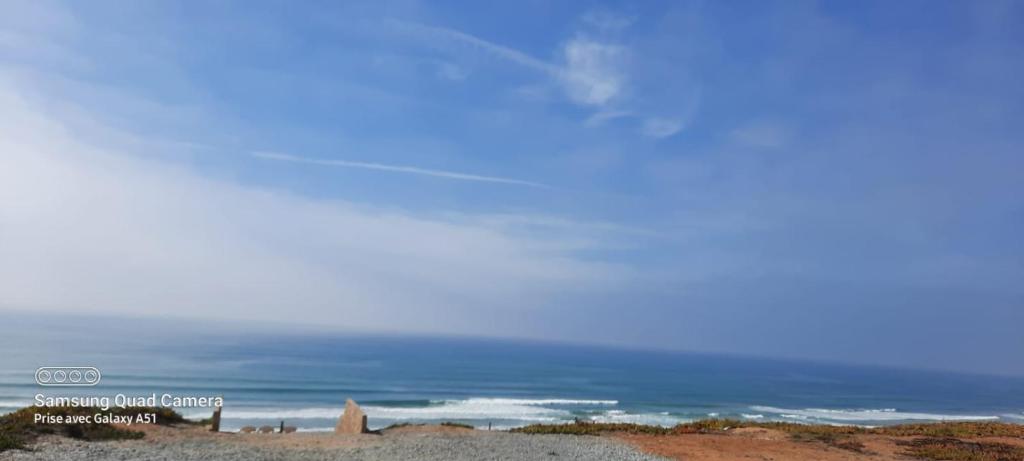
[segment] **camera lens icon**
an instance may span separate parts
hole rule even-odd
[[[100,382],[101,374],[97,368],[93,367],[42,367],[36,370],[35,377],[36,383],[41,386],[94,386]]]

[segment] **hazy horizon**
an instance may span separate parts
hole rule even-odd
[[[0,26],[0,318],[50,312],[298,323],[356,331],[532,339],[1024,376],[1024,155],[1024,87],[1016,79],[1024,68],[1024,5],[1013,2],[738,2],[606,2],[475,5],[400,0],[335,4],[220,3],[4,2]]]
[[[140,362],[126,368],[137,367],[156,358],[139,352],[157,344],[197,346],[215,344],[221,347],[234,347],[243,343],[257,344],[265,340],[268,347],[289,340],[303,342],[336,341],[377,343],[381,341],[448,342],[463,344],[499,344],[511,347],[535,348],[542,347],[554,350],[595,352],[593,360],[600,361],[603,353],[615,352],[704,358],[755,363],[773,362],[790,364],[800,367],[832,367],[840,369],[881,370],[941,375],[986,377],[1021,383],[1024,374],[1004,371],[999,372],[967,371],[941,366],[911,366],[870,361],[861,362],[802,356],[784,356],[709,350],[696,350],[649,346],[633,343],[602,342],[598,339],[575,339],[563,340],[547,337],[485,335],[408,331],[352,329],[298,322],[239,321],[235,319],[184,317],[170,315],[156,316],[128,316],[100,313],[9,311],[20,315],[6,326],[22,334],[34,332],[47,341],[59,336],[65,339],[41,356],[59,356],[62,344],[84,340],[95,331],[112,331],[123,346],[130,346],[131,352],[122,351],[120,359]],[[145,336],[123,335],[135,331],[147,331]],[[21,362],[28,368],[36,368],[36,361]],[[96,340],[98,346],[105,340]]]

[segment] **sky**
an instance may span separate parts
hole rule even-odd
[[[1024,4],[1011,1],[494,2],[69,2],[0,0],[0,263],[0,317],[29,312],[63,312],[310,324],[342,330],[509,337],[1024,375],[1024,123]]]

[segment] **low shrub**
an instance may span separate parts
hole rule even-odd
[[[0,417],[0,451],[12,449],[23,449],[41,435],[54,434],[89,441],[135,439],[142,438],[144,433],[127,429],[104,423],[75,423],[59,424],[35,423],[35,414],[46,414],[67,418],[71,416],[90,416],[99,413],[107,413],[119,416],[143,414],[156,414],[156,424],[166,425],[183,424],[193,424],[176,412],[168,408],[135,407],[121,408],[113,408],[105,411],[95,407],[27,407]]]
[[[881,435],[899,437],[915,436],[955,440],[955,438],[988,437],[998,436],[1024,438],[1024,425],[993,422],[956,422],[900,425],[874,428],[866,428],[853,426],[816,425],[779,422],[754,422],[731,419],[706,419],[679,424],[671,428],[633,424],[613,423],[595,423],[579,421],[569,424],[537,424],[514,429],[513,432],[532,434],[553,434],[596,435],[612,432],[659,435],[710,433],[723,432],[731,429],[752,427],[777,430],[788,434],[792,440],[807,442],[819,442],[834,447],[863,454],[866,447],[854,436],[861,435]],[[950,441],[943,449],[952,453],[955,448],[964,451],[971,447],[954,445]],[[922,453],[937,448],[930,446],[918,449]],[[966,460],[986,460],[989,458],[962,458]],[[958,458],[935,458],[953,460]],[[1004,458],[1015,461],[1019,458]]]
[[[964,461],[1024,461],[1024,448],[1003,443],[991,442],[979,442],[965,441],[950,437],[940,438],[930,437],[916,439],[909,441],[899,441],[898,444],[906,448],[904,454],[922,459],[935,460]]]
[[[657,426],[623,423],[597,423],[578,421],[571,424],[536,424],[513,429],[512,432],[531,434],[560,434],[583,435],[597,435],[610,432],[651,434],[656,435],[665,435],[671,433],[672,429]]]

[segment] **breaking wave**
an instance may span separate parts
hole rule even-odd
[[[690,420],[667,412],[643,413],[633,413],[613,408],[619,403],[614,400],[483,398],[471,398],[456,400],[433,400],[417,406],[368,404],[360,406],[367,415],[371,427],[378,428],[394,423],[434,423],[444,421],[459,421],[483,428],[490,426],[504,429],[538,423],[560,424],[573,422],[578,419],[595,422],[630,423],[669,427]],[[301,431],[330,430],[344,410],[343,406],[287,409],[283,408],[251,408],[235,410],[226,407],[222,417],[228,430],[236,426],[283,420],[297,422]],[[197,419],[208,417],[210,412],[189,413],[188,418]]]
[[[620,410],[612,410],[591,416],[589,421],[603,423],[625,423],[649,425],[668,427],[674,426],[682,422],[688,421],[688,419],[672,416],[668,412],[650,413],[630,413]]]
[[[395,406],[363,405],[362,408],[370,419],[393,421],[479,420],[483,421],[496,420],[519,421],[523,423],[571,421],[574,414],[564,407],[580,406],[591,407],[605,407],[618,405],[617,400],[536,399],[490,398],[471,398],[459,400],[434,400],[425,406]],[[341,406],[336,407],[318,407],[291,409],[281,408],[248,409],[236,410],[225,408],[223,416],[226,419],[247,419],[268,420],[291,419],[337,419],[345,409]],[[189,418],[204,418],[209,416],[208,412],[188,414]]]
[[[435,423],[445,421],[457,421],[480,427],[510,428],[537,423],[560,424],[578,420],[607,423],[631,423],[669,427],[706,416],[720,417],[718,412],[704,413],[635,412],[618,406],[618,400],[568,399],[468,398],[464,399],[381,402],[369,402],[362,406],[372,427],[380,428],[395,423]],[[999,420],[1001,416],[931,413],[901,411],[895,408],[862,409],[790,408],[757,405],[748,407],[748,411],[735,410],[724,413],[725,417],[734,417],[758,421],[785,421],[820,424],[864,426],[907,422],[952,421],[980,421]],[[281,421],[294,421],[304,430],[332,427],[344,410],[343,405],[300,408],[225,408],[223,416],[228,426]],[[187,413],[191,419],[207,418],[209,411]],[[1015,414],[1006,414],[1001,417],[1010,420],[1021,418]]]
[[[998,416],[940,414],[912,412],[903,412],[893,408],[877,409],[824,409],[818,408],[796,409],[790,409],[766,406],[750,406],[751,409],[760,413],[769,413],[785,419],[810,422],[854,424],[872,422],[921,421],[975,421],[998,420]]]
[[[571,418],[571,412],[565,409],[547,407],[551,406],[586,405],[616,405],[617,401],[545,399],[470,398],[463,400],[454,400],[432,401],[430,406],[422,407],[399,407],[365,406],[364,409],[369,417],[403,421],[410,420],[433,420],[446,419],[469,420],[515,420],[527,422],[551,422]]]
[[[613,406],[618,404],[618,400],[590,400],[568,399],[524,399],[502,398],[472,398],[464,400],[433,400],[432,403],[457,403],[466,402],[480,404],[485,404],[536,405],[540,406],[547,405],[589,405],[593,406],[606,405]]]

